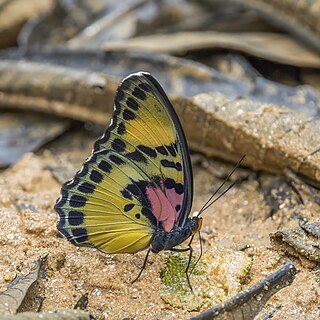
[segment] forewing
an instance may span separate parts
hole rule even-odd
[[[73,244],[94,246],[108,253],[136,252],[149,246],[156,228],[162,223],[165,230],[169,232],[175,222],[183,224],[189,213],[192,201],[192,177],[190,159],[184,135],[176,113],[162,89],[155,79],[146,73],[136,73],[123,80],[116,95],[114,114],[110,125],[100,139],[96,141],[91,155],[74,178],[62,187],[61,195],[55,207],[60,217],[58,228]]]

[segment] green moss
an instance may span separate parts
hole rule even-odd
[[[184,309],[190,311],[198,311],[201,309],[209,308],[213,305],[220,303],[237,293],[241,291],[241,281],[247,274],[251,268],[253,260],[244,252],[233,250],[229,248],[216,248],[210,252],[206,252],[195,267],[190,277],[190,281],[193,289],[193,294],[188,285],[185,272],[188,262],[189,256],[189,252],[183,253],[171,252],[167,261],[166,267],[162,274],[161,280],[162,280],[161,296],[164,301],[172,306]],[[189,272],[193,269],[197,256],[195,255],[192,260]]]
[[[161,296],[163,300],[172,306],[181,308],[190,311],[199,311],[202,307],[211,305],[210,299],[202,295],[193,294],[188,284],[185,271],[188,263],[189,257],[188,253],[182,253],[172,252],[169,257],[166,268],[163,273],[161,280],[162,280],[162,287]],[[198,291],[199,283],[206,282],[206,277],[205,264],[203,260],[200,260],[194,268],[197,258],[193,258],[190,266],[189,271],[193,270],[190,276],[190,281],[194,291]]]
[[[189,254],[182,253],[172,252],[169,257],[166,268],[163,273],[161,279],[163,285],[169,289],[174,291],[186,293],[190,293],[191,291],[188,285],[185,271],[187,267],[189,259]],[[195,262],[197,260],[193,258],[190,265],[189,270],[189,274],[192,269],[191,280],[194,276],[201,275],[205,275],[205,266],[204,262],[200,259],[194,269]]]

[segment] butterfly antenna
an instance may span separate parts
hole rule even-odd
[[[234,182],[228,186],[226,190],[222,191],[224,192],[222,193],[210,203],[205,207],[202,210],[198,215],[198,216],[206,210],[218,200],[223,196],[234,186],[236,182]]]
[[[230,178],[235,171],[238,168],[245,157],[247,155],[243,155],[241,159],[240,159],[232,170],[228,175],[223,182],[214,192],[202,207],[199,212],[198,215],[199,216],[207,209],[216,201],[234,186],[235,183],[231,184],[225,191],[214,200],[210,204],[210,202],[213,198],[220,190]]]

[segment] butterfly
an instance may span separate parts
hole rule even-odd
[[[55,209],[59,216],[57,227],[60,233],[75,245],[94,247],[106,253],[135,253],[142,250],[148,249],[144,264],[136,280],[139,278],[146,264],[150,251],[157,253],[163,250],[182,251],[190,251],[188,269],[192,253],[191,240],[187,248],[175,248],[180,244],[197,233],[201,229],[202,219],[198,215],[189,218],[193,196],[193,179],[191,162],[187,142],[179,119],[173,107],[161,86],[149,73],[140,72],[129,75],[122,81],[115,96],[113,116],[108,127],[103,134],[95,143],[91,154],[74,177],[62,186],[61,194],[56,203]],[[191,288],[187,269],[186,271],[188,283]]]

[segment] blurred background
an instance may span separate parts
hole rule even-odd
[[[0,5],[0,46],[3,50],[0,55],[0,109],[0,166],[4,167],[13,163],[26,152],[34,150],[68,130],[73,120],[80,120],[88,130],[94,130],[96,124],[105,124],[110,114],[115,89],[121,78],[134,71],[141,70],[148,71],[157,78],[169,94],[189,98],[200,93],[219,92],[231,98],[245,97],[256,101],[284,105],[292,109],[317,115],[319,98],[320,34],[318,19],[320,12],[319,1],[299,1],[227,0],[223,1],[207,0],[196,1],[188,0],[171,0],[153,1],[131,0],[120,1],[94,0],[90,1],[82,0],[1,0]],[[87,81],[94,89],[89,91]]]
[[[132,319],[185,319],[226,300],[262,281],[261,288],[268,288],[259,298],[247,292],[246,299],[234,298],[232,308],[223,311],[233,319],[253,319],[266,304],[257,319],[320,319],[319,241],[320,123],[319,115],[320,99],[320,0],[314,0],[62,0],[0,0],[0,246],[0,291],[9,290],[32,269],[33,261],[38,261],[37,270],[30,273],[36,284],[28,294],[29,285],[20,290],[24,304],[10,304],[5,311],[13,314],[19,311],[52,311],[65,308],[87,309],[97,319]],[[163,87],[181,119],[191,151],[195,185],[194,209],[198,210],[228,175],[238,160],[245,154],[244,168],[238,168],[230,182],[239,182],[218,202],[206,212],[202,234],[208,277],[199,286],[201,294],[192,296],[169,290],[163,283],[172,281],[175,259],[162,253],[151,257],[145,274],[133,287],[130,283],[143,261],[144,253],[133,255],[105,255],[99,252],[75,247],[58,237],[56,227],[57,218],[53,206],[60,193],[61,184],[73,177],[91,151],[93,143],[105,129],[111,118],[115,93],[122,78],[136,71],[149,71]],[[272,295],[292,282],[295,274],[291,263],[269,281],[266,277],[284,265],[290,257],[299,271],[294,282],[266,303]],[[0,292],[0,319],[5,304]],[[46,267],[39,273],[41,263]]]

